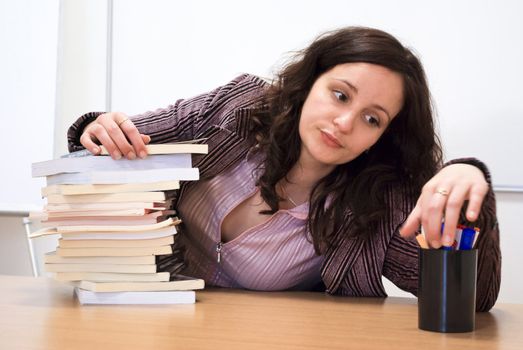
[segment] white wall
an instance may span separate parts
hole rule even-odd
[[[2,125],[2,134],[0,138],[0,148],[2,155],[0,178],[0,211],[29,210],[42,203],[38,192],[43,182],[31,179],[30,163],[36,161],[52,157],[53,124],[55,107],[55,93],[57,58],[59,0],[40,1],[36,0],[27,0],[13,1],[1,0],[0,5],[0,74],[0,125]]]
[[[518,150],[523,152],[523,105],[519,102],[522,97],[523,63],[523,23],[520,19],[523,3],[516,1],[435,1],[431,2],[409,1],[277,1],[249,2],[223,1],[173,2],[165,0],[114,0],[114,8],[112,90],[112,109],[132,114],[168,105],[178,98],[189,97],[225,83],[243,71],[270,77],[289,52],[303,47],[322,31],[348,25],[374,26],[392,33],[418,53],[424,64],[439,117],[441,133],[448,159],[473,155],[483,160],[490,166],[495,184],[499,187],[506,185],[523,188],[523,167],[517,165]],[[523,242],[517,226],[518,213],[523,212],[523,194],[498,192],[498,204],[503,260],[500,301],[523,303],[523,282],[517,278],[523,259],[518,249]],[[406,295],[389,282],[384,281],[391,295]]]
[[[44,16],[49,22],[47,31],[42,29],[42,18],[58,1],[23,0],[16,2],[0,2],[1,44],[8,54],[0,56],[1,77],[10,77],[11,71],[21,72],[5,84],[0,82],[2,101],[2,125],[9,125],[15,115],[24,121],[0,139],[0,149],[10,149],[22,139],[27,149],[7,159],[11,169],[20,169],[1,182],[0,202],[15,203],[19,200],[18,192],[31,193],[23,202],[38,203],[38,186],[27,175],[33,152],[41,151],[46,158],[51,156],[53,119],[56,113],[55,155],[65,152],[65,132],[69,124],[83,112],[103,109],[110,102],[115,109],[134,114],[170,104],[177,98],[191,96],[222,84],[243,71],[269,77],[288,52],[302,48],[321,31],[347,25],[373,26],[389,31],[418,52],[425,66],[440,119],[441,130],[448,158],[464,155],[477,155],[491,166],[496,185],[516,185],[523,180],[523,167],[513,166],[508,157],[519,157],[523,115],[519,82],[523,80],[523,48],[521,42],[523,23],[520,19],[523,7],[518,1],[437,1],[431,3],[412,1],[266,1],[260,2],[216,1],[177,2],[164,0],[114,0],[112,91],[112,101],[105,101],[106,0],[61,0],[61,35],[53,37],[52,27],[57,25],[58,17]],[[498,193],[498,212],[502,232],[503,270],[501,301],[523,302],[523,282],[517,277],[523,262],[519,247],[523,242],[518,231],[518,214],[523,212],[523,194]],[[58,40],[62,45],[57,48],[58,80],[54,86],[48,68],[45,88],[15,80],[17,76],[38,77],[40,57],[50,49],[39,47],[46,40]],[[48,103],[55,97],[42,94],[53,90],[56,85],[57,109]],[[13,13],[33,17],[23,22]]]
[[[114,19],[113,108],[133,114],[167,105],[177,98],[188,97],[225,83],[242,71],[270,77],[275,63],[280,62],[287,52],[302,48],[322,31],[348,25],[374,26],[389,31],[418,52],[425,66],[440,119],[441,134],[448,158],[475,155],[491,166],[495,185],[523,186],[523,167],[514,167],[511,150],[523,148],[523,139],[519,136],[523,128],[523,106],[519,101],[522,96],[520,82],[523,77],[523,48],[521,37],[523,33],[523,4],[517,0],[492,2],[484,1],[379,1],[375,0],[359,1],[336,0],[318,1],[287,1],[271,0],[255,2],[214,1],[175,2],[164,0],[114,0]]]

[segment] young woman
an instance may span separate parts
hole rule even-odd
[[[180,238],[186,248],[187,274],[204,278],[209,285],[266,290],[321,289],[333,294],[360,296],[387,296],[381,281],[382,274],[404,290],[416,294],[418,247],[410,237],[422,226],[432,248],[450,244],[463,207],[462,219],[473,222],[482,229],[477,245],[479,252],[477,296],[477,309],[483,311],[493,307],[499,290],[501,261],[494,198],[487,169],[479,160],[457,159],[443,165],[441,148],[435,132],[429,92],[423,68],[415,55],[389,34],[371,28],[349,27],[322,35],[290,62],[270,84],[252,75],[243,75],[209,93],[177,102],[169,107],[129,118],[121,113],[88,113],[77,120],[68,132],[70,152],[86,147],[96,155],[99,151],[97,144],[104,144],[114,159],[146,157],[145,144],[205,138],[210,150],[208,155],[198,157],[193,165],[200,169],[201,181],[183,184],[176,205],[184,224],[184,233]],[[446,224],[442,236],[439,229],[443,218]]]

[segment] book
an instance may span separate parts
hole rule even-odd
[[[51,264],[44,264],[44,270],[47,272],[95,272],[118,273],[157,273],[157,264],[81,264],[77,263],[73,264],[67,263],[53,263]]]
[[[87,233],[81,232],[61,233],[61,240],[86,240],[90,239],[103,240],[103,239],[112,240],[116,239],[120,240],[124,240],[131,239],[129,240],[142,239],[151,239],[174,235],[177,231],[175,226],[170,226],[165,228],[151,231],[137,232],[89,232]]]
[[[58,256],[74,256],[78,257],[83,256],[130,256],[153,255],[157,255],[172,254],[172,248],[170,244],[165,246],[147,247],[105,248],[62,248],[58,247],[56,250]]]
[[[196,300],[196,293],[193,291],[171,291],[149,292],[124,292],[102,293],[98,293],[78,288],[75,288],[74,292],[81,305],[94,304],[142,304],[146,305],[157,304],[194,304]]]
[[[43,207],[44,210],[48,212],[59,211],[68,211],[72,212],[79,211],[106,210],[113,210],[136,209],[150,209],[163,210],[171,206],[171,200],[166,201],[146,202],[131,202],[109,203],[75,203],[53,204],[48,204]]]
[[[49,218],[55,218],[88,217],[104,217],[111,216],[109,217],[122,216],[135,216],[139,217],[158,210],[152,209],[147,209],[141,208],[139,209],[108,210],[80,210],[58,211],[50,211],[34,212],[30,212],[29,217],[31,219],[46,220]]]
[[[128,247],[151,247],[158,246],[169,245],[174,243],[174,235],[164,237],[151,239],[147,239],[107,240],[90,239],[88,240],[67,240],[59,239],[58,244],[59,248],[83,248],[94,247],[92,248],[101,247],[119,247],[123,248]]]
[[[49,217],[45,220],[41,220],[41,226],[70,226],[93,225],[136,225],[138,226],[157,223],[164,220],[167,217],[175,214],[175,212],[171,210],[166,210],[162,211],[157,211],[140,216],[128,216],[92,217],[65,217],[57,218]]]
[[[137,232],[152,231],[181,223],[180,219],[173,220],[173,218],[169,218],[156,224],[146,225],[124,225],[110,226],[112,225],[102,226],[98,225],[94,226],[62,226],[44,227],[28,235],[29,238],[35,238],[43,236],[65,233],[73,233],[102,232]]]
[[[51,195],[47,197],[47,204],[63,204],[67,203],[71,204],[82,203],[106,203],[131,202],[153,202],[162,201],[168,199],[164,192],[135,192],[131,193],[88,194],[82,195]]]
[[[173,143],[157,144],[150,144],[146,145],[146,150],[149,155],[183,153],[204,154],[208,154],[208,145],[204,144],[194,143],[197,142],[204,141],[204,139],[199,139],[195,140],[185,141]],[[63,156],[64,157],[81,157],[93,155],[87,150],[80,150],[82,151],[73,152]],[[101,150],[100,155],[110,155],[105,147],[106,146],[101,146]]]
[[[59,281],[76,281],[85,280],[97,282],[114,282],[118,281],[125,282],[165,282],[170,280],[170,272],[144,273],[126,273],[82,272],[57,272],[55,275],[55,279]]]
[[[166,168],[162,169],[135,170],[131,171],[93,171],[77,173],[64,173],[46,176],[47,186],[62,184],[113,184],[136,183],[143,183],[163,181],[173,180],[188,181],[199,180],[199,172],[198,168]]]
[[[132,231],[136,232],[141,231],[145,231],[158,229],[166,227],[172,225],[176,225],[182,222],[178,219],[169,218],[165,220],[155,224],[143,225],[116,225],[98,226],[94,225],[76,226],[63,226],[55,227],[55,231],[58,233],[67,232],[81,232],[97,231],[95,232],[106,231],[121,232]]]
[[[195,278],[185,277],[182,279],[171,280],[167,282],[96,282],[83,280],[76,282],[71,282],[74,286],[78,288],[95,292],[117,292],[140,291],[174,291],[195,290],[204,288],[204,280]]]
[[[114,193],[137,192],[160,191],[174,190],[179,189],[179,181],[175,180],[170,181],[164,181],[140,183],[116,184],[100,184],[94,185],[92,184],[76,185],[67,184],[63,185],[54,185],[43,187],[40,194],[44,197],[54,194],[69,195],[91,194]]]
[[[55,251],[49,252],[44,255],[44,263],[47,264],[117,264],[115,265],[122,264],[137,264],[148,265],[156,263],[156,258],[154,255],[136,256],[121,256],[117,257],[111,256],[87,257],[65,257],[57,255]]]
[[[32,177],[41,177],[64,173],[75,173],[93,171],[100,169],[107,171],[128,171],[152,169],[175,168],[192,168],[192,163],[191,154],[187,153],[181,154],[150,155],[144,159],[129,160],[125,158],[115,160],[110,157],[104,156],[67,157],[32,163]]]

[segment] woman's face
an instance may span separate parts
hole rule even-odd
[[[313,85],[304,103],[301,114],[299,126],[299,132],[302,142],[300,158],[301,162],[313,162],[317,165],[333,167],[353,160],[375,143],[402,108],[404,98],[403,91],[403,81],[401,75],[385,67],[367,63],[344,63],[336,66],[319,77]]]

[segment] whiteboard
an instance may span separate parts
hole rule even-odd
[[[0,148],[2,155],[0,178],[0,212],[23,212],[37,209],[42,203],[40,196],[40,188],[43,184],[42,179],[31,179],[31,162],[52,158],[55,99],[59,6],[59,0],[29,0],[5,1],[1,0],[0,5],[0,42],[2,54],[0,56],[0,122],[2,126],[2,134],[0,138]]]
[[[523,148],[523,43],[522,3],[515,0],[491,2],[465,1],[349,1],[345,0],[303,1],[280,1],[270,0],[259,2],[219,1],[176,2],[165,0],[114,0],[112,87],[112,109],[134,114],[166,106],[179,98],[192,96],[223,84],[243,72],[270,77],[291,51],[301,49],[322,31],[350,25],[372,26],[389,32],[418,53],[425,67],[439,119],[439,127],[447,160],[465,156],[474,156],[484,161],[492,172],[494,185],[523,186],[523,166],[519,165]]]

